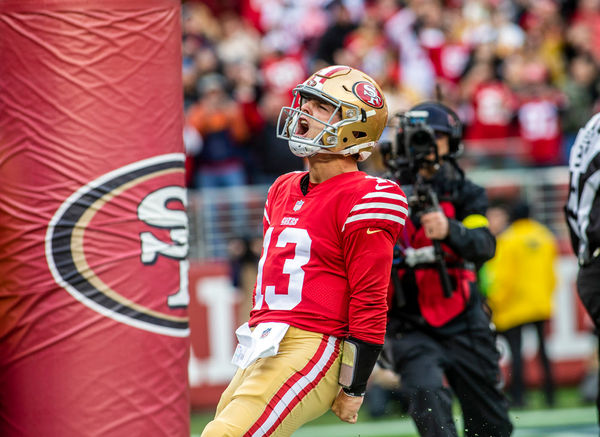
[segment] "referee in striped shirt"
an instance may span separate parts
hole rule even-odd
[[[570,154],[569,164],[570,178],[570,189],[565,211],[573,249],[578,258],[579,270],[577,281],[578,292],[582,302],[594,323],[596,334],[600,334],[600,196],[598,195],[600,186],[600,113],[596,113],[579,132]],[[600,382],[597,398],[598,418],[600,423]]]

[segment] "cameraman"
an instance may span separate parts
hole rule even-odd
[[[504,437],[512,433],[512,425],[507,414],[508,404],[501,390],[499,356],[488,314],[484,309],[476,283],[476,269],[484,262],[492,258],[495,252],[495,239],[488,229],[485,214],[488,202],[484,189],[467,179],[455,160],[461,148],[462,127],[459,119],[451,109],[437,102],[425,102],[414,107],[407,114],[420,114],[421,119],[399,115],[401,123],[396,140],[387,151],[382,149],[385,161],[408,194],[410,217],[397,243],[391,282],[394,286],[387,329],[384,361],[400,375],[403,391],[408,395],[409,411],[421,436],[457,436],[452,410],[452,392],[458,397],[464,417],[464,435]]]

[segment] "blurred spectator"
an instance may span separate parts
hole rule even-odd
[[[569,75],[562,89],[565,95],[566,101],[566,106],[562,118],[562,124],[564,135],[564,153],[565,163],[568,159],[569,153],[580,127],[584,125],[594,113],[599,96],[598,79],[599,69],[590,54],[582,53],[575,56],[569,63]]]
[[[260,103],[260,113],[263,118],[263,123],[262,128],[252,137],[252,145],[253,161],[251,177],[254,183],[263,184],[272,184],[279,175],[292,171],[303,170],[305,166],[302,159],[290,153],[287,141],[276,137],[278,119],[281,108],[289,103],[289,96],[286,94],[280,94],[272,92],[267,92],[263,97]]]
[[[344,51],[350,52],[345,54],[352,59],[357,68],[371,76],[379,83],[385,83],[389,59],[387,55],[389,44],[383,31],[382,27],[375,14],[372,12],[367,13],[356,29],[347,34],[344,43]],[[336,63],[340,63],[348,58],[340,58],[340,51],[334,57]]]
[[[497,200],[489,206],[486,212],[486,216],[488,220],[488,228],[495,238],[504,231],[508,227],[510,218],[505,202],[501,200]],[[489,268],[493,259],[488,262],[484,263],[477,273],[477,277],[481,293],[487,301],[487,296],[491,288],[491,282],[492,280]]]
[[[288,93],[291,99],[291,90],[306,77],[306,73],[304,63],[300,53],[287,54],[277,47],[270,48],[265,45],[261,64],[260,67],[263,78],[265,91],[277,93]]]
[[[345,5],[343,1],[339,0],[334,0],[329,3],[330,13],[332,16],[332,20],[328,28],[320,38],[318,42],[315,55],[316,61],[314,68],[318,69],[326,66],[335,64],[334,57],[335,53],[344,46],[344,41],[347,35],[354,30],[357,26],[352,20],[351,13]]]
[[[567,50],[571,52],[580,53],[584,53],[593,57],[597,63],[598,59],[595,54],[592,44],[593,41],[591,28],[583,24],[575,22],[567,29],[567,38],[566,38],[568,45]]]
[[[197,99],[196,85],[198,74],[195,63],[195,57],[200,48],[200,42],[194,35],[185,35],[182,44],[182,78],[184,98],[184,109],[187,110]]]
[[[509,157],[507,153],[507,139],[517,136],[515,118],[517,106],[517,99],[510,87],[500,79],[496,73],[492,61],[481,61],[474,65],[467,74],[463,82],[463,98],[470,103],[472,110],[472,117],[465,133],[465,140],[470,142],[469,147],[480,151],[485,157],[501,157],[502,165],[507,166]]]
[[[443,3],[439,1],[422,1],[412,3],[417,19],[415,25],[419,38],[420,43],[427,52],[428,56],[431,61],[437,80],[455,84],[460,80],[469,59],[471,47],[461,39],[457,28],[462,20],[460,16],[451,12],[458,12],[458,9],[444,9]]]
[[[188,124],[196,129],[202,138],[203,145],[198,155],[194,157],[195,164],[190,183],[191,187],[207,188],[226,187],[246,184],[246,177],[239,149],[248,138],[248,129],[240,106],[227,95],[225,78],[217,73],[204,76],[200,79],[198,84],[199,102],[190,108],[188,115]]]
[[[208,244],[213,247],[213,253],[222,258],[227,256],[226,242],[219,237],[225,233],[240,236],[239,232],[244,232],[246,219],[245,198],[243,187],[248,183],[243,158],[249,133],[242,107],[230,97],[226,91],[226,80],[221,74],[213,73],[201,77],[198,83],[199,102],[189,109],[187,124],[199,133],[201,146],[195,149],[186,142],[187,150],[198,152],[188,157],[188,185],[193,188],[209,189],[220,188],[230,189],[226,195],[230,201],[228,211],[222,212],[220,207],[221,195],[213,191],[206,191],[204,196],[203,219],[206,224],[206,239]],[[188,132],[187,137],[191,137]]]
[[[502,233],[509,225],[510,216],[505,206],[501,204],[495,204],[490,206],[486,212],[486,216],[489,222],[488,227],[491,233],[496,237]]]
[[[560,13],[559,2],[552,0],[537,0],[529,3],[528,8],[520,18],[521,24],[526,32],[524,51],[526,58],[530,60],[536,60],[545,66],[548,77],[552,83],[559,84],[564,80],[565,68],[562,51],[564,42],[564,23]]]
[[[462,9],[461,38],[465,43],[474,48],[483,44],[493,44],[496,37],[496,33],[492,18],[492,11],[493,7],[492,2],[481,0],[465,0],[462,5]]]
[[[579,0],[572,21],[571,42],[578,46],[582,51],[587,52],[593,56],[596,62],[600,62],[600,0]]]
[[[530,218],[529,206],[521,201],[514,206],[510,216],[511,223],[508,228],[500,233],[497,238],[496,256],[486,264],[486,272],[489,277],[487,296],[488,303],[492,311],[492,320],[500,334],[506,338],[510,346],[512,369],[509,391],[513,406],[525,406],[525,390],[523,364],[521,347],[522,341],[522,331],[525,326],[532,325],[536,330],[541,361],[544,373],[544,392],[548,406],[554,405],[554,384],[551,366],[546,350],[544,330],[553,312],[553,294],[557,283],[555,267],[558,255],[556,237],[544,225]]]
[[[215,51],[213,42],[219,40],[221,35],[221,29],[208,7],[203,4],[190,2],[182,5],[182,66],[184,101],[184,109],[186,110],[198,99],[197,88],[198,79],[203,75],[215,72],[220,68],[220,61]]]
[[[399,52],[399,77],[402,91],[411,94],[410,101],[414,103],[432,96],[435,88],[435,74],[433,65],[427,53],[421,45],[415,31],[415,27],[417,23],[417,17],[412,9],[408,8],[402,8],[385,22],[385,31],[387,36],[396,46]]]
[[[191,35],[204,41],[217,41],[221,36],[221,29],[218,20],[216,20],[210,9],[204,4],[199,2],[186,2],[182,8],[182,28],[184,36]]]
[[[516,23],[513,20],[515,12],[511,2],[503,2],[501,7],[495,9],[492,13],[492,21],[497,33],[496,46],[496,53],[498,57],[505,58],[516,53],[521,50],[525,43],[526,37],[524,30]]]
[[[255,183],[251,176],[254,169],[254,164],[252,152],[252,146],[256,136],[260,133],[263,128],[263,118],[259,111],[258,102],[263,93],[263,88],[259,82],[260,75],[257,66],[250,62],[244,61],[239,61],[224,64],[224,72],[228,82],[231,83],[232,96],[239,106],[248,131],[248,138],[245,144],[246,147],[237,148],[244,163],[247,183]]]
[[[561,151],[562,141],[562,133],[560,119],[560,114],[564,104],[564,96],[549,84],[549,72],[543,63],[534,60],[527,62],[521,71],[522,75],[521,81],[522,86],[517,92],[519,100],[518,117],[520,135],[528,152],[528,164],[534,166],[544,166],[564,164]]]
[[[237,63],[241,62],[254,63],[258,61],[260,53],[260,38],[257,30],[253,28],[237,14],[233,13],[227,13],[221,18],[221,22],[223,34],[217,45],[217,52],[222,63]]]

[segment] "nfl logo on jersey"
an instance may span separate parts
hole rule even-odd
[[[304,202],[303,200],[298,200],[293,208],[294,211],[296,212],[301,209],[302,205],[303,207]]]
[[[271,328],[268,328],[264,330],[261,335],[261,338],[264,338],[268,336],[271,331]]]

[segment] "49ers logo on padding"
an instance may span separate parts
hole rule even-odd
[[[381,94],[377,88],[371,83],[366,81],[362,81],[354,84],[353,87],[353,93],[362,101],[366,104],[375,108],[382,108],[384,104],[384,100]]]
[[[133,327],[165,335],[180,337],[189,335],[187,308],[189,302],[188,287],[188,220],[185,208],[187,204],[185,189],[182,185],[184,155],[178,153],[158,156],[133,163],[105,174],[77,190],[61,205],[50,221],[46,235],[45,253],[48,265],[55,281],[81,303],[103,315]]]

